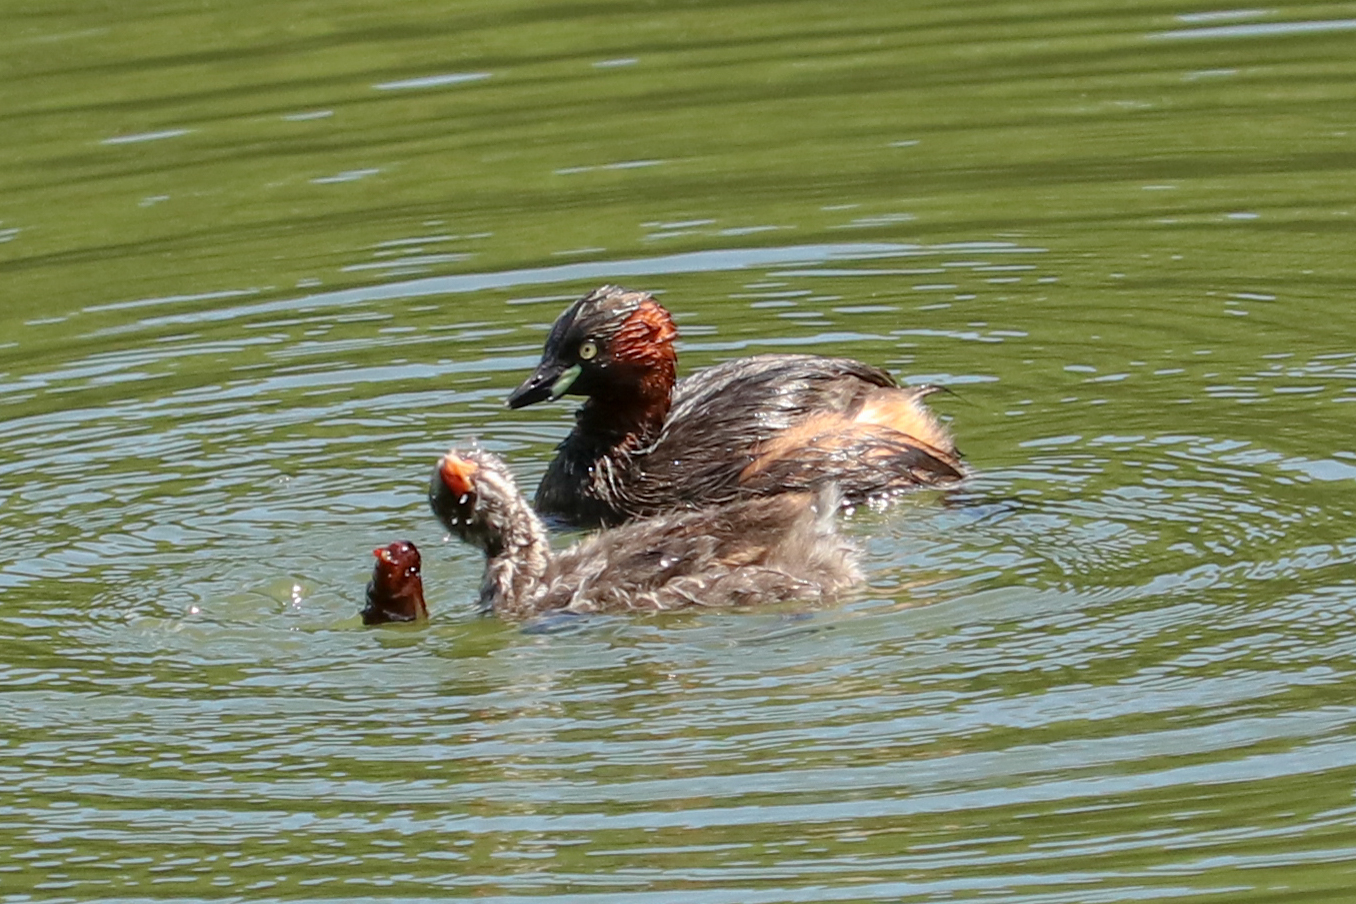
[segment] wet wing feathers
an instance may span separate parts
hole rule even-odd
[[[855,360],[806,355],[762,355],[721,364],[681,381],[675,389],[674,404],[663,433],[651,446],[625,489],[635,513],[657,512],[677,504],[690,506],[780,490],[809,490],[827,474],[842,483],[851,502],[907,485],[960,477],[957,459],[916,440],[885,429],[863,429],[851,423],[871,393],[887,388],[920,399],[933,388],[899,389],[890,373]],[[833,421],[822,436],[809,436],[787,456],[748,480],[745,475],[762,448],[815,419],[825,419],[826,413]]]

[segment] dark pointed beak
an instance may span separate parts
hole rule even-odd
[[[507,397],[507,406],[511,409],[516,409],[544,401],[557,399],[568,391],[580,372],[579,365],[567,366],[556,360],[544,360],[530,376]]]

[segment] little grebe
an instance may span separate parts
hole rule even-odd
[[[408,541],[398,541],[372,551],[377,560],[366,593],[366,606],[361,612],[364,625],[373,625],[391,622],[408,622],[426,619],[427,615],[420,572],[421,562],[420,555],[414,544]]]
[[[851,359],[794,354],[765,354],[726,362],[675,382],[677,331],[668,312],[649,294],[605,285],[573,303],[552,325],[538,369],[507,398],[514,409],[569,393],[588,397],[537,489],[535,505],[542,514],[587,526],[617,524],[630,518],[746,497],[806,490],[825,477],[837,483],[846,504],[917,486],[953,483],[965,475],[960,455],[949,433],[922,402],[936,387],[901,388],[886,371]]]
[[[485,552],[486,566],[480,592],[481,607],[504,617],[523,618],[552,611],[580,613],[762,603],[795,599],[828,600],[860,580],[855,549],[835,531],[833,520],[838,501],[832,491],[784,494],[656,517],[601,532],[560,553],[551,551],[547,532],[500,458],[480,450],[452,450],[440,459],[430,482],[429,500],[435,514],[448,530]]]

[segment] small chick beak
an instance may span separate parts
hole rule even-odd
[[[543,401],[558,399],[569,390],[582,371],[581,367],[577,364],[565,368],[559,361],[542,361],[534,372],[516,389],[511,393],[506,402],[509,408],[516,409]]]
[[[467,496],[474,491],[473,476],[479,467],[475,462],[464,460],[452,453],[443,456],[439,466],[439,474],[445,486],[464,503]]]

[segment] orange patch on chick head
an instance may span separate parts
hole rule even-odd
[[[479,468],[478,464],[473,461],[462,459],[452,451],[442,457],[439,468],[439,474],[444,484],[451,492],[459,497],[464,497],[474,492],[474,474]]]
[[[373,550],[373,554],[382,564],[405,569],[407,574],[418,573],[420,565],[420,556],[414,544],[408,541],[396,541],[384,547],[380,547]]]

